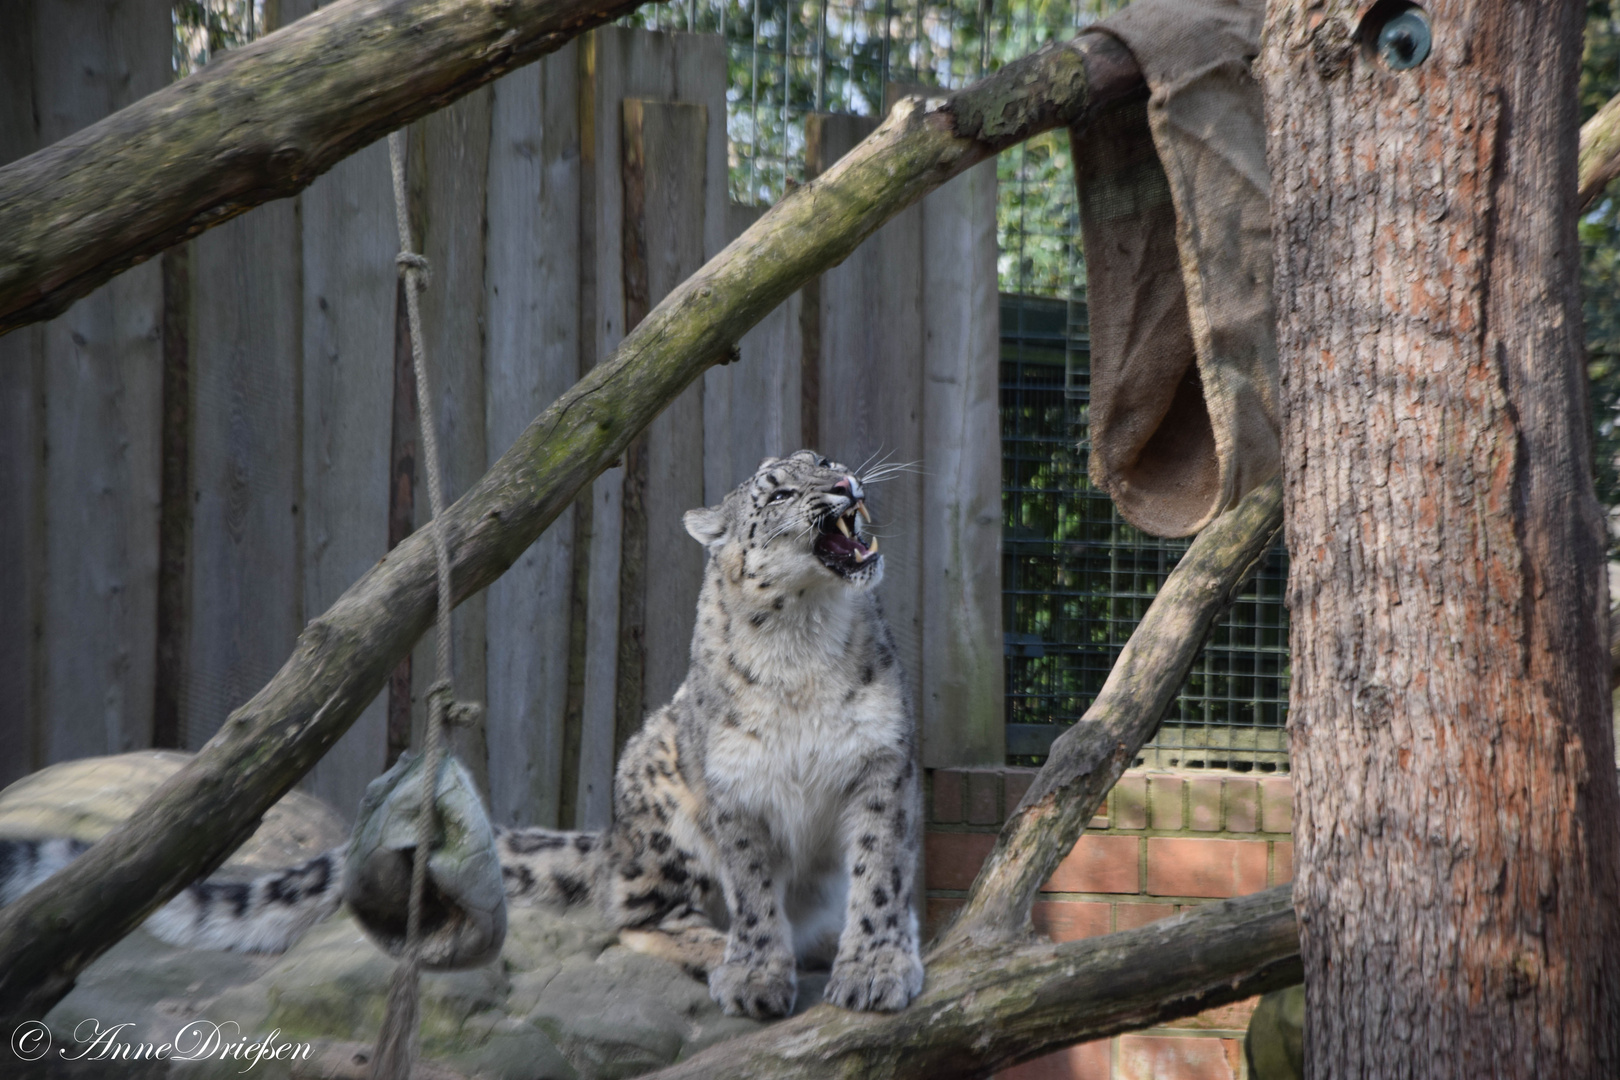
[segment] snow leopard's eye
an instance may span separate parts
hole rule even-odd
[[[796,495],[796,491],[792,489],[779,489],[773,492],[767,501],[769,503],[775,503],[783,501]]]

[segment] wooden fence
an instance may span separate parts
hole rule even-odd
[[[386,145],[377,143],[346,160],[296,198],[261,207],[114,281],[55,321],[0,338],[0,738],[0,781],[57,760],[151,745],[198,746],[282,664],[300,630],[424,517]],[[599,825],[608,820],[613,753],[647,708],[668,699],[684,673],[703,554],[680,525],[683,510],[715,502],[766,457],[809,445],[854,465],[875,453],[921,465],[882,486],[871,500],[889,560],[883,595],[919,705],[927,765],[1001,763],[1000,479],[994,164],[984,165],[935,194],[777,310],[740,343],[741,361],[714,369],[678,399],[502,579],[455,613],[457,695],[487,702],[484,724],[455,737],[499,821]],[[726,202],[725,57],[720,38],[605,28],[433,115],[409,131],[412,224],[433,268],[423,310],[449,492],[462,492],[556,396],[620,341],[628,326],[759,215]],[[168,3],[30,0],[0,13],[0,161],[14,159],[161,85],[170,68]],[[312,773],[307,786],[347,812],[419,719],[432,664],[428,642]],[[874,123],[829,115],[812,120],[811,171],[828,166]]]

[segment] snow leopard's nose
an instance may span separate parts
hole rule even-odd
[[[864,498],[864,492],[858,480],[853,475],[846,475],[833,485],[831,493],[842,495],[858,502]]]

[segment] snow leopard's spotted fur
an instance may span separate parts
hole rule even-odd
[[[773,1017],[790,1011],[796,995],[795,961],[832,963],[826,999],[852,1009],[900,1009],[920,991],[923,978],[913,897],[921,822],[914,725],[892,641],[872,591],[882,578],[882,557],[863,531],[863,486],[850,470],[806,450],[769,460],[717,507],[687,513],[686,527],[709,552],[686,681],[626,745],[615,777],[614,824],[602,835],[529,828],[496,830],[509,899],[565,906],[595,903],[631,946],[666,956],[707,977],[713,997],[732,1014]],[[152,917],[147,928],[174,944],[277,952],[336,907],[343,892],[343,850],[338,848],[304,864],[245,882],[199,881]],[[0,904],[10,902],[85,849],[78,841],[0,841]]]
[[[860,530],[862,485],[850,470],[807,451],[770,460],[717,507],[688,513],[687,528],[709,550],[686,682],[625,747],[615,782],[615,821],[598,845],[580,849],[580,835],[525,829],[500,839],[509,892],[566,904],[592,896],[632,944],[707,970],[712,995],[728,1012],[766,1017],[790,1011],[796,994],[795,958],[833,964],[826,999],[854,1009],[901,1009],[920,989],[923,976],[912,897],[921,823],[913,722],[893,643],[872,591],[882,578],[882,560]]]

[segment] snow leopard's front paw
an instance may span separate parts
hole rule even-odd
[[[734,961],[723,963],[709,973],[709,987],[711,996],[728,1015],[766,1019],[785,1016],[792,1010],[797,992],[796,971],[791,955],[770,957],[750,963]]]
[[[851,1010],[866,1011],[896,1011],[904,1008],[921,990],[924,979],[924,969],[915,947],[890,946],[872,949],[857,957],[839,959],[835,964],[823,998],[828,1002]]]

